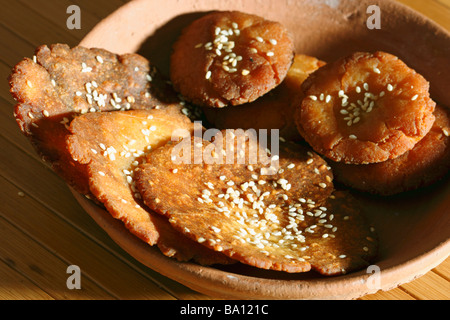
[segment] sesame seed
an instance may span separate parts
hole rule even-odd
[[[205,78],[208,80],[211,78],[212,72],[210,71],[209,70],[206,74]]]
[[[312,95],[310,96],[309,97],[309,98],[315,101],[319,100],[318,99],[317,96]]]
[[[102,64],[104,62],[102,57],[100,56],[96,56],[96,60],[100,63]]]
[[[448,137],[449,137],[450,134],[448,130],[444,128],[442,130],[445,136]]]
[[[250,74],[250,71],[246,69],[243,69],[241,73],[242,75],[246,76],[246,75]]]
[[[202,243],[206,241],[206,239],[202,237],[199,237],[197,240],[198,243]]]
[[[177,173],[178,171],[178,169],[173,169],[172,171],[173,173]]]
[[[414,101],[420,96],[417,94],[415,95],[410,99],[413,101]]]
[[[379,68],[376,67],[373,69],[375,73],[380,74],[381,74],[381,72]]]
[[[267,51],[267,56],[271,57],[274,56],[274,52],[270,51],[268,53]]]
[[[324,183],[319,183],[319,185],[321,188],[325,188],[328,186]]]
[[[356,140],[357,138],[357,136],[353,135],[349,135],[349,138],[353,140]]]
[[[393,86],[390,84],[387,85],[387,90],[391,92],[391,90],[392,92],[394,88],[393,87]]]

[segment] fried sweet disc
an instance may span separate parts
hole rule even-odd
[[[14,67],[10,76],[10,90],[17,103],[14,114],[21,131],[27,136],[43,160],[50,164],[56,172],[78,191],[87,195],[89,191],[85,169],[74,162],[65,150],[65,138],[68,126],[76,115],[92,112],[134,109],[149,109],[158,106],[162,108],[173,103],[178,103],[175,94],[144,57],[134,54],[116,55],[103,49],[89,49],[82,47],[71,48],[63,44],[48,46],[39,46],[33,59],[26,58]]]
[[[428,133],[435,119],[433,113],[435,105],[429,95],[429,83],[419,74],[410,68],[398,58],[390,54],[382,52],[370,53],[362,53],[358,52],[329,64],[314,72],[304,83],[305,98],[296,113],[296,123],[305,140],[319,153],[334,161],[355,164],[376,163],[396,158],[409,150]]]
[[[303,140],[297,129],[294,119],[294,113],[299,103],[301,103],[303,96],[301,89],[302,84],[310,74],[326,63],[312,57],[300,54],[296,54],[293,63],[288,72],[286,77],[282,83],[273,90],[252,102],[237,106],[224,108],[214,108],[204,107],[203,110],[207,120],[216,128],[221,129],[226,129],[230,128],[235,129],[279,129],[280,138],[281,137],[288,141],[298,141]]]
[[[436,119],[429,133],[413,147],[414,148],[397,158],[380,163],[363,165],[351,165],[347,164],[330,162],[336,176],[336,180],[350,187],[366,192],[383,195],[391,195],[427,186],[437,181],[446,175],[450,169],[450,111],[438,105],[435,110],[434,114]]]
[[[171,65],[170,77],[176,90],[194,104],[203,106],[216,107],[223,107],[231,105],[237,105],[253,101],[268,92],[279,84],[285,77],[292,62],[294,49],[293,40],[287,29],[277,22],[269,21],[258,16],[235,11],[217,11],[203,16],[184,29],[181,35],[174,45],[170,61]]]
[[[70,134],[67,138],[67,144],[70,154],[76,162],[86,166],[89,177],[89,186],[92,193],[105,207],[113,217],[123,222],[130,232],[151,245],[157,245],[165,255],[173,257],[183,261],[193,259],[202,264],[225,263],[230,260],[222,255],[215,253],[175,232],[166,219],[153,213],[141,203],[139,193],[135,190],[134,179],[134,169],[145,159],[145,154],[171,140],[171,138],[188,134],[194,129],[190,119],[179,113],[179,109],[175,107],[170,107],[164,110],[135,110],[85,114],[74,119],[70,126]]]
[[[332,174],[324,160],[307,148],[293,144],[284,144],[280,146],[278,170],[271,175],[265,175],[266,164],[259,162],[252,164],[187,164],[176,159],[183,149],[183,157],[188,148],[179,148],[179,144],[169,144],[148,155],[147,160],[136,172],[136,184],[146,204],[158,213],[169,217],[169,222],[178,230],[192,239],[243,263],[260,268],[292,272],[304,272],[313,269],[327,275],[341,274],[362,267],[374,253],[377,242],[367,240],[370,231],[359,212],[353,206],[347,197],[330,200],[330,196],[333,191]],[[209,154],[213,146],[217,145],[217,139],[212,143],[192,139],[192,149]],[[253,143],[251,139],[249,149]]]

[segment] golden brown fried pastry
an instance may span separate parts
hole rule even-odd
[[[281,84],[271,91],[253,102],[237,106],[225,108],[214,108],[204,107],[203,110],[206,118],[215,128],[222,129],[236,129],[240,128],[245,129],[279,129],[280,138],[281,137],[288,141],[300,141],[302,138],[297,129],[294,119],[294,113],[296,108],[303,98],[301,87],[302,84],[310,74],[326,63],[312,57],[300,54],[296,54],[292,65],[288,72],[286,77]]]
[[[70,133],[67,137],[67,147],[74,161],[85,166],[89,177],[89,186],[92,193],[105,207],[114,218],[122,221],[128,230],[137,237],[151,245],[157,245],[165,255],[184,261],[192,259],[202,264],[227,263],[231,260],[220,254],[212,252],[174,231],[166,219],[150,211],[140,200],[140,195],[137,191],[134,184],[134,170],[144,160],[147,153],[163,145],[173,138],[189,135],[193,129],[193,125],[189,119],[180,113],[178,107],[169,107],[164,110],[135,110],[85,114],[74,119],[70,126]]]
[[[43,45],[37,48],[34,59],[25,59],[15,66],[10,77],[11,93],[17,101],[14,114],[20,129],[29,139],[43,160],[50,164],[54,170],[79,192],[89,194],[88,183],[85,168],[74,162],[66,152],[65,137],[68,133],[67,129],[74,116],[91,112],[140,109],[164,108],[172,104],[179,104],[175,94],[162,78],[154,67],[142,56],[135,54],[116,55],[103,49],[90,49],[82,47],[70,48],[62,43],[48,47]]]
[[[293,57],[293,39],[287,30],[280,23],[269,21],[257,16],[236,11],[219,11],[210,13],[195,21],[183,30],[181,35],[174,45],[170,61],[170,76],[174,86],[186,99],[194,104],[211,107],[225,107],[231,105],[238,105],[253,101],[268,92],[282,82],[291,66]]]
[[[391,195],[427,186],[437,181],[448,173],[450,168],[450,111],[438,105],[435,110],[434,114],[436,119],[429,133],[413,147],[414,148],[397,158],[380,163],[363,165],[352,165],[329,162],[336,176],[336,180],[350,187],[366,192],[383,195]]]
[[[147,162],[136,171],[136,184],[146,204],[156,212],[168,217],[171,224],[175,229],[207,247],[246,264],[260,268],[292,272],[304,272],[314,269],[323,274],[330,275],[340,274],[365,266],[376,251],[376,238],[368,238],[372,233],[351,198],[331,196],[333,191],[332,174],[324,160],[308,148],[293,144],[281,144],[277,169],[268,175],[268,164],[259,160],[249,166],[251,150],[257,150],[258,146],[254,139],[250,139],[245,143],[247,162],[226,164],[219,156],[229,145],[229,136],[225,139],[214,139],[214,143],[194,138],[188,142],[191,149],[207,155],[212,154],[217,163],[201,162],[195,163],[195,156],[183,157],[187,146],[179,147],[183,142],[165,145],[147,156]],[[239,144],[232,143],[235,147],[236,155],[240,154]],[[278,158],[272,154],[271,161]]]
[[[420,75],[395,56],[382,52],[374,53],[356,53],[326,65],[312,74],[304,83],[305,98],[296,113],[296,122],[300,132],[308,143],[319,153],[334,161],[352,164],[376,163],[396,158],[409,150],[428,133],[435,119],[433,113],[435,106],[429,95],[429,83]]]

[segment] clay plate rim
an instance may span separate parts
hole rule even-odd
[[[162,255],[156,247],[149,246],[129,233],[122,223],[116,220],[106,211],[75,191],[71,189],[75,198],[96,223],[124,250],[134,258],[149,268],[198,292],[215,297],[228,299],[353,299],[382,290],[389,290],[423,275],[438,265],[450,255],[450,238],[442,242],[434,248],[400,264],[380,270],[381,287],[370,289],[367,284],[371,275],[364,270],[339,277],[299,280],[290,280],[268,279],[228,272],[212,267],[206,267],[187,262],[180,262]],[[80,44],[88,47],[103,46],[102,32],[111,28],[111,21],[123,21],[128,14],[149,0],[134,0],[121,7],[99,23],[83,40]],[[433,29],[450,36],[448,32],[429,19],[401,4],[390,0],[384,0],[379,3],[408,12],[418,19],[424,21]],[[143,42],[132,38],[123,47],[135,48],[129,52],[137,51]],[[121,53],[119,46],[115,45],[115,53]],[[199,6],[196,10],[201,11],[206,9]],[[112,33],[117,32],[113,27]],[[132,29],[129,34],[134,34]]]

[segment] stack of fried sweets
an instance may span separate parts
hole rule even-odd
[[[218,12],[208,13],[185,28],[174,45],[171,59],[169,83],[144,57],[134,54],[117,55],[102,49],[72,48],[62,44],[38,47],[33,59],[24,59],[14,68],[10,78],[11,92],[17,101],[15,116],[20,127],[44,160],[74,189],[89,198],[123,223],[130,233],[152,246],[157,246],[164,255],[183,261],[191,260],[204,265],[242,263],[260,268],[290,272],[316,271],[324,275],[339,275],[366,267],[375,259],[378,248],[376,231],[367,221],[364,211],[350,192],[334,189],[335,178],[348,188],[385,195],[411,190],[434,182],[448,172],[450,155],[450,124],[448,110],[435,106],[429,95],[427,81],[395,56],[383,52],[357,53],[328,64],[313,57],[295,53],[292,37],[283,25],[245,12]],[[237,135],[230,129],[280,129],[278,153],[274,154],[252,134]],[[213,137],[193,135],[197,113],[201,109],[210,126],[218,129]],[[223,161],[231,152],[233,161]]]

